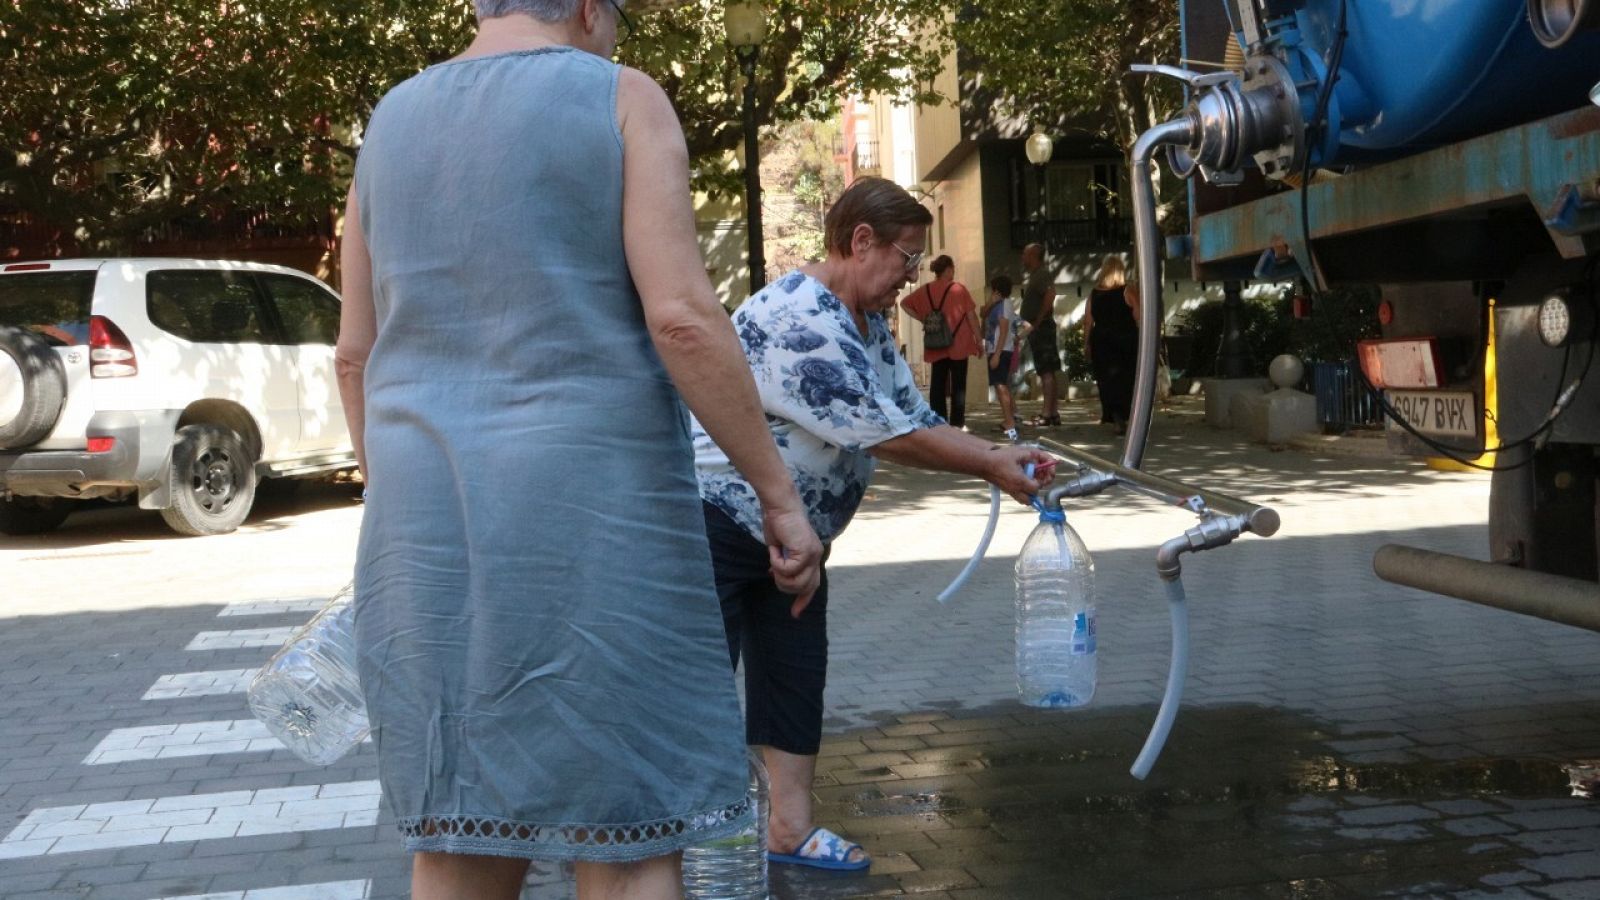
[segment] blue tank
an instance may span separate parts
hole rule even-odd
[[[1539,44],[1528,21],[1525,0],[1347,0],[1347,34],[1329,117],[1339,130],[1338,146],[1318,164],[1328,165],[1403,154],[1486,133],[1585,105],[1588,91],[1600,80],[1600,32],[1579,34],[1557,50]],[[1335,40],[1342,0],[1305,0],[1296,11],[1288,43],[1300,43],[1308,68],[1321,80]],[[1263,23],[1281,34],[1282,21]],[[1222,0],[1234,14],[1236,0]]]

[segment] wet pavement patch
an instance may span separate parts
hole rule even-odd
[[[1398,736],[1337,733],[1325,724],[1278,708],[1239,706],[1185,709],[1149,781],[1139,782],[1127,773],[1155,713],[1145,708],[1052,712],[1005,705],[979,710],[932,711],[882,717],[879,727],[834,734],[824,741],[816,782],[817,821],[862,843],[876,861],[868,874],[844,875],[773,867],[773,898],[834,898],[906,894],[951,898],[1106,897],[1243,897],[1490,896],[1503,887],[1527,896],[1566,896],[1561,890],[1600,876],[1600,804],[1575,794],[1594,774],[1569,760],[1531,758],[1384,762],[1371,750]],[[1562,707],[1553,716],[1589,713]]]

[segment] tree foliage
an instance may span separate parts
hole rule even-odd
[[[1010,0],[1006,2],[969,5],[955,26],[954,37],[963,50],[963,70],[973,74],[964,87],[968,93],[977,88],[1005,99],[1014,113],[1033,123],[1063,131],[1080,131],[1129,149],[1139,133],[1171,116],[1181,98],[1172,81],[1127,74],[1132,63],[1176,62],[1179,55],[1178,4],[1169,0]]]
[[[825,213],[845,188],[843,173],[833,156],[833,145],[840,132],[835,122],[801,122],[789,123],[779,129],[762,153],[763,213],[769,272],[780,273],[823,257],[825,253],[823,224]]]
[[[755,74],[757,121],[768,129],[803,120],[824,120],[834,115],[842,98],[851,94],[888,93],[929,101],[933,95],[918,91],[939,69],[950,46],[946,27],[950,0],[880,0],[871,4],[846,0],[779,0],[765,3],[768,33],[760,48]],[[639,36],[623,48],[620,58],[658,79],[678,109],[696,168],[697,187],[715,192],[735,192],[739,182],[726,153],[740,146],[742,137],[743,76],[724,32],[721,0],[696,0],[677,8],[641,16]]]
[[[388,87],[463,48],[473,32],[469,0],[0,0],[0,64],[6,72],[0,98],[0,205],[62,233],[65,243],[84,251],[125,251],[145,230],[162,223],[243,209],[273,210],[280,220],[325,216],[345,191],[361,125]],[[782,0],[768,5],[769,27],[756,70],[756,110],[765,126],[828,116],[846,91],[910,91],[935,68],[944,48],[937,39],[911,38],[918,22],[943,22],[941,0],[890,0],[872,5],[834,0]],[[742,75],[723,34],[721,2],[696,0],[675,9],[640,15],[639,33],[620,56],[660,80],[678,106],[701,187],[730,190],[738,183],[725,156],[741,140]]]
[[[390,0],[87,0],[12,0],[0,6],[0,60],[8,71],[0,98],[0,200],[39,223],[59,229],[71,243],[91,252],[124,249],[146,228],[170,221],[244,208],[276,211],[280,221],[324,215],[340,196],[355,152],[351,135],[385,88],[462,45],[470,24],[464,4],[421,4]]]

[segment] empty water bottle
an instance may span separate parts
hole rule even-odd
[[[1015,565],[1016,591],[1016,661],[1019,698],[1026,705],[1049,708],[1071,708],[1089,704],[1095,691],[1097,673],[1094,570],[1089,550],[1058,508],[1041,511],[1040,521],[1024,545]]]
[[[296,632],[254,677],[247,694],[252,713],[298,757],[316,765],[328,765],[345,755],[368,735],[369,725],[359,682],[353,628],[353,586],[346,585],[308,624]]]
[[[766,900],[768,875],[767,846],[768,776],[758,751],[747,747],[749,773],[748,790],[753,816],[746,828],[729,837],[693,846],[684,851],[683,861],[684,900]]]

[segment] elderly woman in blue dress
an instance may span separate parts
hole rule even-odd
[[[739,704],[724,648],[684,406],[695,412],[761,494],[763,550],[775,575],[804,599],[820,577],[821,546],[773,442],[736,336],[706,277],[695,236],[685,139],[666,94],[646,76],[609,60],[625,21],[620,0],[476,0],[480,31],[468,49],[393,88],[368,122],[348,207],[343,249],[345,299],[337,359],[346,412],[369,490],[357,560],[356,642],[384,797],[412,854],[412,895],[419,900],[509,900],[520,895],[529,859],[574,861],[578,896],[590,900],[668,900],[681,896],[680,849],[739,832],[749,815]]]
[[[863,498],[878,460],[982,477],[1023,501],[1045,482],[1025,475],[1025,465],[1050,459],[1037,449],[996,445],[947,425],[925,402],[882,314],[893,308],[901,288],[916,278],[931,214],[899,186],[879,178],[860,178],[844,193],[825,218],[826,259],[788,273],[746,301],[732,316],[772,433],[817,532],[826,546],[845,529]],[[760,747],[770,776],[769,858],[775,862],[854,871],[871,865],[864,850],[812,822],[811,791],[820,739],[827,657],[827,573],[808,606],[785,594],[771,576],[757,494],[698,422],[694,432],[703,509],[732,660],[745,664],[747,742]]]

